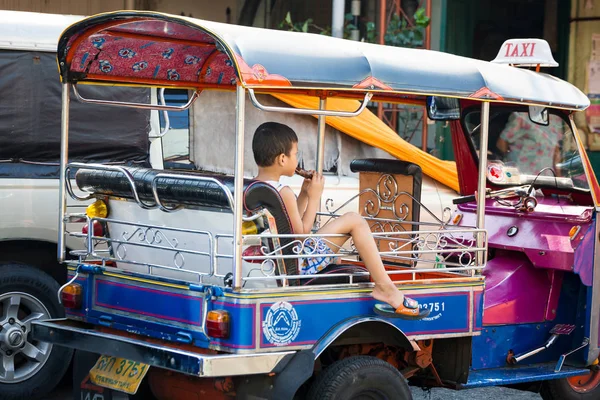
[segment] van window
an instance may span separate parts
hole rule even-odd
[[[182,111],[166,111],[167,117],[165,119],[165,112],[159,112],[161,131],[163,131],[168,124],[168,132],[162,137],[163,155],[165,164],[165,168],[176,168],[183,167],[191,164],[189,150],[189,136],[190,132],[189,125],[189,109]],[[187,90],[183,89],[165,89],[164,96],[166,105],[181,106],[187,103],[189,99],[189,94]]]

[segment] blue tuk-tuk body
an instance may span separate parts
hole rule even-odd
[[[86,250],[67,253],[61,240],[58,258],[70,264],[69,280],[58,293],[66,307],[66,319],[34,323],[34,336],[40,340],[103,355],[90,373],[95,384],[133,393],[130,380],[102,374],[120,362],[149,366],[147,378],[156,396],[161,397],[183,376],[196,378],[187,390],[218,396],[282,398],[304,395],[310,398],[351,398],[367,393],[395,393],[394,398],[411,398],[404,379],[423,385],[462,388],[547,381],[541,390],[547,400],[566,395],[600,396],[600,376],[596,368],[599,351],[599,310],[596,207],[600,204],[600,190],[573,126],[571,113],[587,108],[589,100],[570,84],[536,72],[428,51],[384,47],[318,36],[240,27],[147,12],[119,12],[93,16],[69,27],[59,39],[58,60],[63,85],[63,204],[66,194],[81,200],[97,199],[85,215],[60,214],[61,231],[85,239]],[[319,275],[300,275],[297,262],[306,256],[301,250],[314,235],[294,235],[277,190],[265,183],[244,178],[244,137],[246,100],[264,112],[284,112],[319,116],[316,170],[322,171],[324,123],[361,114],[369,100],[427,105],[432,119],[443,110],[452,127],[461,195],[453,214],[426,224],[419,219],[426,211],[420,202],[421,169],[408,161],[361,159],[350,164],[360,181],[359,213],[369,221],[387,270],[401,290],[431,312],[422,321],[382,317],[374,312],[373,286],[352,245],[340,252],[338,261]],[[160,86],[194,90],[187,107],[205,90],[236,91],[236,138],[235,159],[234,176],[204,172],[74,163],[67,164],[68,106],[71,89],[82,83]],[[561,146],[557,146],[558,177],[526,174],[508,163],[494,161],[491,138],[498,118],[533,112],[531,106],[545,109],[545,121],[561,120]],[[319,97],[319,108],[303,109],[264,105],[265,93]],[[74,91],[80,101],[138,108],[171,109],[163,105],[127,104],[84,98]],[[348,98],[348,110],[327,109],[326,98]],[[86,233],[69,232],[66,225],[84,218],[89,228]],[[339,215],[331,209],[320,213],[321,222]],[[580,163],[566,162],[577,153]]]

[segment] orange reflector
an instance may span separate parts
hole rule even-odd
[[[76,283],[71,283],[63,288],[61,292],[61,301],[64,307],[72,309],[77,309],[81,308],[82,300],[82,296],[83,290],[81,285]]]
[[[220,338],[225,339],[229,337],[229,327],[230,317],[228,312],[224,310],[213,310],[208,312],[206,324],[207,331],[207,335],[213,338]]]
[[[89,205],[86,209],[86,215],[90,218],[106,218],[108,215],[108,208],[105,202],[101,200],[96,200],[95,202]]]
[[[462,214],[456,214],[453,219],[452,221],[453,225],[458,225],[459,223],[462,219]]]
[[[581,226],[574,226],[570,229],[569,234],[570,240],[574,240],[579,232],[580,232]]]
[[[252,221],[245,221],[243,222],[242,223],[242,234],[245,235],[257,234],[258,230],[258,228],[256,224]]]

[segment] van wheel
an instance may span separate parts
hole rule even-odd
[[[543,382],[540,393],[544,400],[594,400],[600,398],[600,370],[595,370],[586,375],[547,381]]]
[[[58,283],[41,270],[23,264],[6,264],[0,266],[0,400],[38,399],[44,397],[58,384],[68,368],[73,350],[33,340],[31,333],[31,321],[63,317],[64,311],[57,298]]]
[[[354,356],[335,362],[317,377],[310,389],[307,398],[311,400],[348,400],[352,399],[393,400],[411,400],[412,396],[405,379],[396,368],[384,361],[374,357],[366,356]]]

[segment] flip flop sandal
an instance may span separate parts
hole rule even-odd
[[[402,305],[396,309],[388,304],[379,303],[374,306],[374,312],[379,315],[390,318],[399,318],[411,320],[418,320],[427,317],[430,313],[430,309],[419,309],[418,301],[405,297]]]

